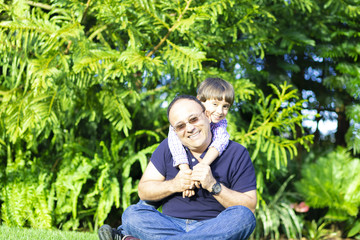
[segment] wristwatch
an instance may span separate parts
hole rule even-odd
[[[212,187],[212,189],[211,194],[214,195],[218,195],[221,191],[222,190],[220,182],[217,181]]]

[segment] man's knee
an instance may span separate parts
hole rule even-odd
[[[137,211],[135,210],[134,209],[134,205],[131,205],[125,209],[122,215],[122,224],[124,225],[128,225],[129,221],[132,221],[130,220],[134,218],[130,217]]]
[[[125,225],[131,225],[137,223],[142,220],[143,220],[143,216],[145,213],[149,213],[149,211],[156,211],[153,206],[145,204],[142,203],[144,202],[139,202],[139,203],[132,205],[125,209],[122,215],[122,223]]]
[[[255,216],[252,211],[248,208],[244,206],[234,206],[227,208],[223,213],[227,213],[226,218],[231,218],[231,222],[237,227],[233,228],[235,229],[234,233],[237,237],[241,239],[245,239],[249,238],[249,237],[254,230],[256,226],[256,220]]]
[[[248,208],[244,206],[239,205],[235,206],[229,207],[223,212],[237,217],[237,219],[241,219],[242,222],[247,221],[250,225],[254,224],[255,226],[256,222],[256,219],[254,213]]]
[[[226,211],[235,211],[239,213],[237,214],[243,214],[247,215],[249,214],[250,216],[250,212],[253,216],[254,215],[252,211],[247,207],[240,205],[235,205],[237,206],[233,206],[226,208],[225,212]]]

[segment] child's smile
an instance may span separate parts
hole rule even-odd
[[[223,119],[225,118],[228,113],[230,106],[230,104],[224,100],[223,100],[209,99],[211,100],[207,100],[203,103],[206,109],[207,115],[213,123],[217,123]]]

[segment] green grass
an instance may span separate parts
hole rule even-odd
[[[75,240],[98,240],[97,233],[80,232],[70,231],[51,230],[39,229],[33,229],[23,228],[9,227],[0,225],[0,240],[70,240],[74,239]]]

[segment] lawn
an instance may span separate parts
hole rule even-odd
[[[98,240],[97,233],[82,232],[68,231],[53,230],[37,229],[20,228],[10,227],[0,225],[0,240],[65,240],[69,240],[73,239],[80,240]]]

